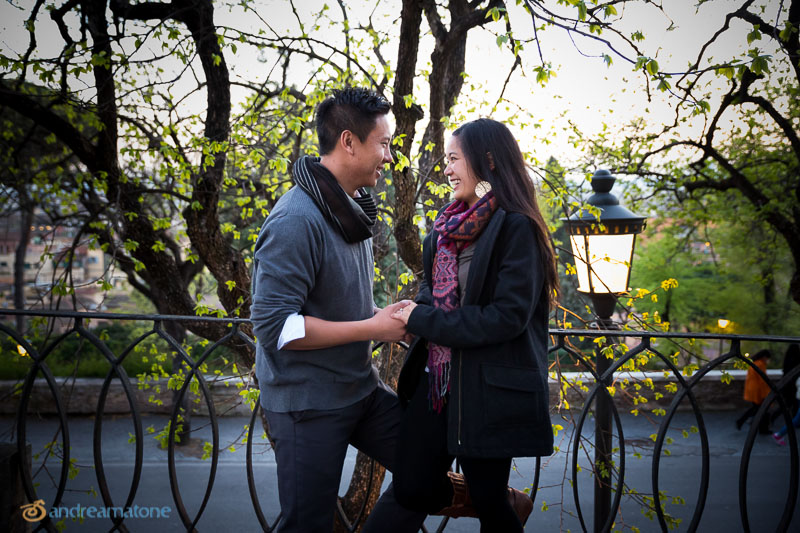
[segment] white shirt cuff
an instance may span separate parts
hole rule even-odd
[[[278,341],[277,349],[280,350],[287,344],[295,340],[300,339],[305,337],[304,317],[297,313],[293,313],[286,320],[280,334]]]

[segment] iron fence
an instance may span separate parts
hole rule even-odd
[[[205,512],[214,487],[220,452],[218,416],[202,366],[213,358],[219,348],[235,338],[254,349],[254,340],[239,329],[248,320],[211,317],[3,310],[1,315],[23,315],[70,321],[67,328],[39,350],[18,332],[0,322],[0,331],[30,357],[31,366],[19,389],[15,431],[16,444],[19,457],[26,457],[29,409],[36,377],[44,377],[56,408],[63,456],[51,508],[61,505],[67,488],[70,460],[70,420],[57,383],[46,359],[68,336],[76,334],[96,348],[108,362],[108,371],[98,395],[94,418],[93,441],[94,467],[103,504],[109,508],[132,506],[141,481],[144,456],[142,410],[135,396],[136,386],[121,365],[135,348],[150,337],[163,339],[187,371],[169,416],[167,447],[169,482],[175,507],[187,531],[194,531]],[[609,432],[616,430],[619,448],[615,453],[619,461],[608,461],[612,472],[601,475],[595,470],[595,502],[610,501],[602,515],[595,514],[594,531],[610,531],[623,497],[626,476],[624,426],[610,389],[613,376],[643,354],[656,359],[677,383],[678,387],[664,412],[656,435],[652,460],[652,510],[662,531],[670,529],[661,499],[659,471],[669,428],[679,408],[687,402],[696,421],[701,447],[701,466],[700,481],[688,530],[697,531],[708,495],[710,462],[708,431],[694,389],[707,374],[735,360],[753,369],[769,385],[770,393],[755,415],[742,451],[739,473],[738,504],[743,531],[752,530],[747,509],[747,484],[750,461],[759,423],[773,404],[788,427],[790,465],[788,489],[778,527],[778,531],[787,531],[793,516],[798,489],[798,460],[797,435],[791,421],[794,414],[780,391],[800,377],[800,365],[775,382],[742,353],[742,342],[789,344],[800,342],[800,337],[608,330],[550,330],[552,343],[549,350],[552,361],[567,356],[578,362],[593,378],[578,416],[570,451],[573,501],[581,528],[588,530],[579,495],[579,458],[586,450],[586,440],[582,436],[588,418],[601,407],[609,412]],[[210,474],[199,506],[193,515],[187,510],[179,484],[176,466],[176,436],[181,420],[181,406],[193,379],[206,406],[211,430]],[[102,431],[108,393],[115,379],[121,384],[129,406],[134,430],[133,476],[124,503],[114,502],[104,468]],[[164,324],[172,321],[181,323],[213,321],[227,323],[229,330],[224,337],[206,347],[202,354],[195,358],[165,330]],[[720,356],[705,362],[689,375],[681,371],[673,356],[663,353],[654,343],[687,340],[720,341]],[[98,335],[85,326],[89,320],[118,321],[143,321],[153,324],[151,329],[134,340],[117,356]],[[259,499],[253,461],[254,429],[259,421],[260,405],[255,402],[247,432],[246,455],[247,481],[253,508],[263,531],[273,531],[280,517],[266,518]],[[612,364],[599,375],[596,370],[598,366],[576,345],[575,340],[591,339],[598,348],[590,353],[595,357],[605,357],[603,337],[617,339],[627,338],[627,348],[617,351]],[[20,461],[20,474],[27,502],[37,502],[37,490],[29,461]],[[347,517],[341,506],[336,509],[349,531],[356,531],[363,522],[366,508],[366,498],[356,516]],[[128,531],[124,516],[110,516],[110,530]],[[538,458],[529,496],[535,500],[539,487],[540,462]],[[55,524],[46,512],[35,530],[56,531]],[[443,531],[448,525],[444,518],[436,530]],[[727,352],[722,353],[722,342],[730,343]],[[596,420],[600,429],[604,421]]]

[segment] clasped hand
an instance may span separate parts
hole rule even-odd
[[[413,336],[406,331],[406,327],[411,310],[417,305],[409,300],[401,300],[382,309],[377,309],[373,319],[375,326],[375,340],[390,342],[410,342]]]

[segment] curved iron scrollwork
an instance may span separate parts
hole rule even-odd
[[[136,398],[135,387],[122,365],[136,347],[151,338],[163,339],[185,371],[169,416],[167,447],[169,482],[175,508],[186,531],[195,531],[208,506],[215,482],[220,452],[220,434],[217,413],[209,385],[202,369],[222,345],[236,338],[254,348],[254,340],[240,330],[245,319],[35,311],[7,311],[2,313],[73,319],[72,325],[39,351],[19,333],[0,323],[0,332],[30,355],[31,366],[21,385],[15,422],[18,453],[23,456],[28,437],[28,419],[36,377],[44,379],[56,409],[61,453],[61,466],[55,482],[55,497],[48,504],[51,509],[62,504],[69,477],[70,453],[69,414],[57,382],[46,361],[55,348],[71,335],[78,335],[101,353],[109,367],[100,389],[94,413],[93,440],[93,459],[100,496],[105,507],[117,507],[111,495],[103,458],[102,428],[110,390],[114,380],[119,382],[128,405],[134,432],[133,475],[122,508],[132,507],[141,482],[144,459],[142,410]],[[582,436],[587,418],[602,400],[608,405],[618,441],[618,463],[611,468],[616,479],[612,488],[610,475],[607,489],[615,495],[605,524],[594,524],[594,531],[610,531],[620,508],[625,486],[625,442],[622,417],[607,387],[615,374],[636,357],[646,353],[655,356],[679,386],[664,414],[655,437],[651,473],[653,507],[660,529],[667,531],[669,526],[662,504],[660,488],[660,468],[668,432],[680,407],[687,401],[699,435],[701,452],[700,480],[688,531],[697,531],[708,496],[710,461],[708,430],[694,389],[708,373],[734,360],[750,366],[769,385],[770,393],[757,412],[745,441],[740,462],[738,495],[742,526],[745,531],[751,530],[747,509],[747,480],[757,429],[771,404],[777,404],[782,420],[787,424],[790,462],[788,490],[778,526],[779,531],[787,531],[794,514],[800,468],[797,436],[791,422],[793,416],[780,391],[800,375],[800,365],[775,383],[741,352],[741,341],[800,342],[797,337],[749,336],[594,330],[550,330],[553,344],[549,349],[550,355],[567,354],[586,370],[594,382],[586,395],[576,424],[570,452],[573,497],[577,517],[583,531],[587,531],[579,493],[579,457],[585,445]],[[210,469],[202,499],[194,515],[187,510],[178,482],[176,462],[176,435],[182,420],[181,407],[193,380],[207,410],[211,431]],[[652,345],[654,338],[729,340],[731,345],[728,352],[706,363],[689,377],[685,376],[672,360]],[[209,345],[198,358],[194,358],[163,327],[167,321],[222,321],[231,327],[224,337]],[[606,371],[598,375],[594,364],[568,342],[568,338],[604,336],[638,338],[640,342],[617,357]],[[84,325],[89,319],[150,321],[152,329],[134,339],[117,357],[104,341]],[[279,514],[271,520],[265,515],[258,494],[253,462],[255,431],[261,412],[260,402],[256,401],[247,427],[245,460],[248,490],[259,525],[264,531],[273,532],[280,519]],[[30,503],[39,500],[30,465],[22,460],[20,473],[26,498]],[[349,518],[340,505],[336,508],[341,522],[349,532],[356,532],[366,517],[366,498],[355,516]],[[541,460],[537,457],[529,497],[535,501],[540,483]],[[112,530],[128,531],[124,516],[110,516]],[[56,531],[48,512],[34,531]],[[435,531],[444,531],[449,519],[443,518]]]
[[[667,431],[681,404],[687,397],[696,421],[701,444],[701,472],[695,508],[687,530],[692,532],[697,531],[708,495],[710,462],[708,431],[693,390],[709,372],[735,359],[751,367],[768,385],[771,392],[763,402],[755,415],[744,445],[739,473],[739,506],[743,531],[751,531],[747,513],[747,478],[750,459],[758,428],[770,405],[777,402],[783,419],[788,427],[790,464],[789,473],[789,487],[777,531],[787,531],[793,515],[798,492],[798,456],[796,432],[792,426],[792,413],[780,393],[784,385],[795,381],[800,374],[800,366],[796,367],[776,384],[741,351],[741,341],[748,340],[771,342],[798,342],[796,337],[785,337],[665,333],[597,330],[585,331],[558,330],[550,332],[557,341],[548,352],[565,351],[579,361],[592,376],[595,382],[586,398],[580,415],[572,445],[572,478],[574,502],[582,530],[587,531],[580,501],[578,486],[578,459],[583,427],[592,405],[602,395],[609,403],[617,430],[620,463],[617,472],[617,482],[609,517],[601,527],[595,526],[594,531],[610,532],[619,508],[625,480],[625,440],[619,413],[606,388],[609,379],[627,363],[643,352],[653,353],[670,372],[680,386],[664,415],[656,435],[652,464],[652,486],[653,508],[662,531],[669,530],[661,499],[659,473]],[[653,337],[676,338],[730,339],[731,349],[703,366],[687,380],[672,360],[650,345]],[[640,343],[615,360],[613,365],[601,375],[597,374],[593,366],[579,353],[566,345],[565,341],[568,336],[608,336],[641,337]]]

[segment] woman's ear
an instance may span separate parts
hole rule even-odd
[[[494,171],[495,169],[495,162],[493,156],[491,152],[487,152],[486,154],[488,159],[490,170]]]

